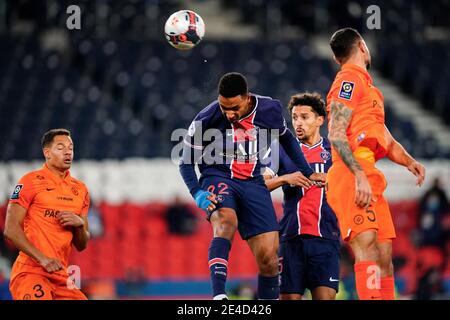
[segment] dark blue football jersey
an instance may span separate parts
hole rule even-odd
[[[288,129],[282,114],[282,107],[279,101],[266,96],[251,94],[255,101],[254,109],[245,117],[235,122],[231,123],[222,112],[217,99],[199,113],[191,124],[184,140],[185,144],[190,147],[190,151],[198,154],[195,158],[202,176],[221,176],[229,178],[245,180],[260,176],[263,165],[261,161],[270,148],[270,141],[274,136],[287,134]],[[191,157],[184,155],[185,159]]]

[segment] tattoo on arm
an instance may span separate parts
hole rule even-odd
[[[352,110],[341,103],[332,100],[330,107],[330,124],[329,139],[331,143],[342,159],[346,165],[354,174],[363,170],[359,164],[354,157],[349,144],[348,139],[346,135],[346,131],[351,119],[352,115]]]

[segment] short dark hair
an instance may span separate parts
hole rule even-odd
[[[222,76],[219,82],[218,89],[220,95],[226,98],[234,97],[240,95],[246,95],[248,92],[248,85],[245,76],[240,73],[234,72],[230,72]]]
[[[71,136],[70,131],[66,129],[62,128],[57,128],[59,129],[52,129],[48,131],[42,136],[41,141],[42,148],[45,148],[50,146],[53,141],[54,137],[60,135]]]
[[[340,62],[345,62],[349,57],[355,47],[357,42],[363,38],[358,31],[352,28],[344,28],[335,32],[332,36],[330,42],[330,46],[336,58]]]
[[[292,109],[296,106],[304,105],[312,108],[314,112],[320,116],[326,117],[325,103],[320,94],[316,92],[305,92],[303,93],[299,93],[292,96],[289,102],[287,107],[291,115],[292,113]]]

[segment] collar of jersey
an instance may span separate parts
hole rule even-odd
[[[62,181],[69,182],[70,182],[70,171],[67,171],[67,172],[66,176],[62,179],[57,175],[51,171],[48,167],[46,163],[44,163],[43,168],[44,171],[48,177],[58,184],[62,182]]]
[[[302,145],[308,148],[308,149],[312,149],[322,144],[323,142],[323,137],[321,137],[321,139],[315,144],[311,146],[310,146],[307,144],[303,143],[299,141],[300,143],[300,145]]]
[[[238,120],[238,122],[240,122],[249,117],[254,113],[255,113],[256,110],[258,106],[258,99],[256,95],[251,95],[255,97],[256,101],[255,106],[251,113],[250,113],[246,116],[243,118]]]
[[[363,75],[363,76],[370,84],[372,83],[372,79],[370,75],[366,69],[359,66],[355,64],[351,63],[345,63],[342,67],[341,69],[344,70],[352,70],[357,72]]]

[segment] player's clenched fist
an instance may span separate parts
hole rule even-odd
[[[59,223],[64,227],[79,227],[84,226],[84,222],[82,218],[78,215],[71,212],[60,212],[57,219],[58,219]]]
[[[206,211],[212,211],[216,208],[215,204],[217,204],[216,196],[208,191],[201,190],[196,193],[194,199],[195,197],[196,204],[198,207]]]

